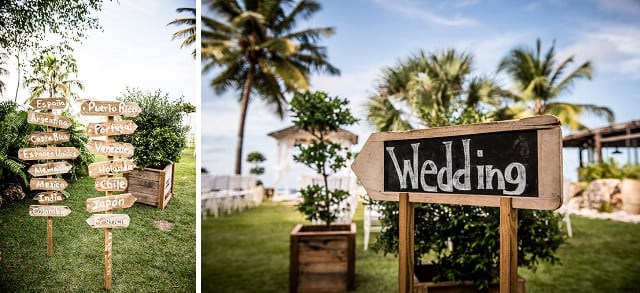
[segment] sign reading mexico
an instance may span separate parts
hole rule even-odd
[[[355,160],[352,168],[373,199],[397,200],[399,193],[409,193],[412,202],[424,202],[492,206],[499,206],[499,197],[506,196],[514,198],[514,208],[556,209],[561,203],[560,189],[561,183],[561,133],[559,121],[554,116],[540,116],[526,119],[400,132],[373,133]]]

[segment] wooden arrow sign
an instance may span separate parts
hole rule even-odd
[[[71,119],[63,116],[52,114],[29,111],[27,117],[27,121],[28,123],[40,125],[66,129],[70,127],[72,123]]]
[[[47,191],[45,192],[41,192],[37,194],[32,199],[37,201],[41,204],[51,204],[58,203],[63,201],[67,198],[66,197],[63,193],[56,191]]]
[[[59,191],[63,190],[68,187],[68,183],[64,179],[54,178],[32,178],[30,181],[30,190],[50,190]]]
[[[106,175],[112,175],[119,174],[127,172],[132,171],[136,166],[134,162],[128,159],[120,159],[116,160],[105,161],[93,163],[88,166],[89,176],[93,178]]]
[[[61,109],[65,109],[67,106],[67,100],[64,98],[35,98],[30,102],[30,106],[34,108],[36,110],[46,110]]]
[[[72,169],[72,165],[66,161],[61,161],[59,162],[51,162],[43,164],[34,164],[28,169],[28,173],[35,177],[52,175],[59,174],[68,173]]]
[[[135,203],[136,199],[131,193],[122,194],[100,197],[92,198],[88,198],[86,202],[87,212],[92,213],[98,212],[107,211],[118,209],[122,209],[131,207]]]
[[[81,105],[81,114],[89,116],[116,116],[135,117],[140,114],[141,110],[137,104],[132,102],[108,101],[99,101],[90,100],[84,101]]]
[[[29,209],[29,216],[56,217],[64,217],[68,216],[72,211],[66,206],[44,205],[31,205]]]
[[[30,134],[26,137],[27,142],[32,145],[45,145],[61,143],[70,141],[70,136],[69,132],[63,131],[57,131],[53,132],[37,132]]]
[[[371,134],[352,165],[352,169],[371,197],[377,200],[398,200],[398,193],[408,193],[410,202],[421,202],[486,206],[500,206],[500,197],[513,197],[513,208],[540,209],[553,210],[561,205],[561,190],[562,166],[560,121],[552,116],[538,116],[519,120],[426,129],[404,132],[384,132]]]
[[[130,217],[126,214],[94,214],[85,221],[93,228],[125,228],[129,226],[130,221]]]
[[[127,178],[123,177],[98,177],[95,181],[94,186],[97,191],[126,191],[128,184]]]
[[[79,156],[79,151],[74,147],[39,147],[37,148],[23,148],[19,149],[18,156],[21,160],[38,160],[61,159],[74,159]]]
[[[89,123],[87,126],[87,134],[91,137],[116,135],[131,134],[135,132],[137,125],[133,121],[129,120],[123,120],[121,121],[108,122],[98,123]]]
[[[134,152],[134,147],[130,143],[126,143],[108,142],[100,140],[90,140],[87,145],[87,147],[92,154],[97,154],[109,156],[113,156],[124,157],[128,158],[133,156]]]

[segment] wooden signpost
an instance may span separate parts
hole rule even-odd
[[[133,170],[136,166],[134,162],[129,159],[134,154],[134,148],[131,144],[113,142],[113,135],[132,134],[138,126],[132,121],[128,120],[114,121],[114,116],[136,117],[141,111],[137,104],[124,102],[87,100],[81,103],[81,114],[89,116],[106,116],[108,121],[101,123],[90,123],[87,127],[87,132],[90,137],[106,136],[106,140],[100,140],[92,139],[86,146],[92,154],[107,155],[107,161],[93,163],[88,166],[89,176],[96,179],[94,186],[96,190],[105,192],[105,196],[87,199],[87,211],[91,213],[104,212],[106,214],[94,214],[86,220],[87,224],[96,229],[104,229],[105,239],[104,257],[105,261],[104,285],[105,289],[110,290],[112,281],[112,228],[127,228],[131,222],[129,216],[125,214],[111,214],[112,210],[128,208],[135,204],[136,199],[131,193],[113,194],[113,192],[127,191],[128,183],[126,178],[116,176]]]
[[[66,161],[50,161],[58,160],[74,159],[79,156],[79,151],[74,147],[55,147],[57,143],[67,142],[71,139],[68,131],[51,131],[51,128],[66,129],[72,125],[72,120],[64,116],[54,114],[52,110],[62,110],[67,108],[68,104],[66,98],[57,97],[37,98],[31,100],[30,105],[34,110],[27,113],[27,123],[46,126],[46,132],[36,132],[29,135],[25,138],[30,145],[43,147],[23,148],[19,149],[18,156],[21,160],[42,161],[46,162],[31,165],[27,172],[34,177],[45,177],[43,178],[30,178],[30,190],[44,190],[45,192],[38,193],[34,198],[41,205],[31,205],[29,211],[30,216],[47,218],[47,256],[53,256],[53,217],[66,217],[72,211],[66,206],[59,206],[51,205],[65,200],[66,196],[61,192],[69,185],[64,179],[51,177],[55,175],[67,173],[74,167]]]
[[[352,169],[373,200],[399,201],[399,293],[413,292],[413,203],[418,202],[500,207],[500,293],[515,292],[517,281],[517,209],[555,210],[561,206],[562,163],[560,122],[554,116],[539,116],[525,119],[401,132],[372,133],[352,165]]]

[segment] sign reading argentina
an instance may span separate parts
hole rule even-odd
[[[443,193],[529,197],[538,197],[538,143],[536,130],[511,131],[443,137],[384,141],[384,192]]]

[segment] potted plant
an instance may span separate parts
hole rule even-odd
[[[133,134],[115,137],[117,141],[131,143],[135,149],[132,159],[136,164],[136,170],[127,174],[128,182],[128,192],[133,194],[137,198],[136,202],[155,206],[163,210],[173,195],[173,174],[174,164],[180,160],[181,153],[186,145],[186,137],[190,127],[183,124],[184,115],[195,111],[195,107],[182,99],[171,100],[168,94],[158,90],[154,92],[144,92],[138,89],[128,89],[117,99],[124,102],[135,102],[140,107],[141,111],[137,117],[128,117],[122,118],[134,121],[137,127]]]
[[[290,234],[290,292],[340,292],[354,289],[355,269],[355,239],[356,227],[354,223],[346,224],[335,224],[338,214],[348,208],[344,201],[349,195],[347,191],[339,189],[330,189],[328,185],[329,176],[344,168],[351,156],[347,149],[336,143],[328,140],[327,136],[341,127],[354,124],[356,120],[347,107],[347,100],[329,96],[322,92],[306,92],[295,95],[291,102],[291,108],[294,125],[311,134],[314,140],[307,145],[295,145],[300,152],[293,159],[308,166],[321,175],[323,184],[313,184],[301,190],[302,200],[297,206],[298,210],[304,214],[307,220],[322,224],[308,225],[298,224]]]

